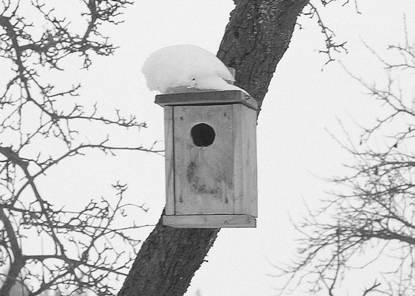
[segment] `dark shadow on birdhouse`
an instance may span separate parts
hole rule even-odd
[[[163,219],[163,224],[175,227],[196,228],[245,227],[256,227],[257,207],[257,170],[256,147],[256,124],[258,104],[255,100],[241,91],[237,90],[223,91],[166,94],[156,96],[156,103],[164,107],[165,123],[166,189],[166,207]]]

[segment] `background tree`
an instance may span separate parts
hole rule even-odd
[[[278,266],[281,272],[279,276],[288,277],[283,292],[295,289],[304,289],[313,295],[320,291],[324,295],[344,295],[343,283],[351,277],[355,286],[360,284],[354,274],[368,271],[361,287],[362,295],[414,295],[415,291],[414,269],[415,257],[415,186],[414,182],[415,166],[414,140],[415,122],[413,83],[413,76],[415,72],[415,53],[412,29],[408,32],[405,25],[405,38],[400,44],[387,47],[390,52],[387,58],[377,54],[368,47],[381,63],[384,69],[386,83],[368,83],[358,77],[351,74],[364,88],[370,97],[375,98],[382,106],[373,126],[363,129],[360,137],[356,139],[345,131],[346,140],[338,142],[355,159],[354,163],[346,166],[350,173],[343,177],[335,177],[330,180],[338,189],[332,193],[331,198],[323,199],[323,206],[317,210],[311,210],[301,223],[296,223],[296,227],[302,234],[299,244],[296,261],[284,267]]]
[[[118,110],[109,116],[101,112],[96,104],[90,105],[77,99],[81,85],[68,86],[64,83],[55,83],[53,77],[66,69],[69,63],[80,61],[81,68],[88,69],[95,55],[109,56],[114,52],[115,48],[102,33],[102,24],[118,24],[121,11],[130,3],[124,0],[81,1],[75,14],[67,18],[68,11],[63,12],[40,1],[20,1],[2,0],[0,10],[0,57],[11,61],[11,71],[1,73],[3,79],[9,79],[0,97],[0,295],[9,295],[12,288],[20,295],[38,295],[47,290],[58,290],[63,294],[75,295],[85,291],[92,291],[99,295],[109,295],[114,293],[111,281],[126,274],[126,267],[135,253],[135,248],[140,241],[130,231],[141,227],[130,221],[128,228],[118,223],[129,206],[122,200],[127,187],[121,183],[113,185],[114,191],[112,199],[91,200],[83,209],[72,205],[61,207],[52,205],[51,197],[62,194],[48,192],[48,175],[56,165],[61,164],[74,157],[84,155],[89,150],[98,150],[111,154],[118,150],[155,151],[112,141],[111,134],[88,140],[88,129],[104,126],[119,133],[130,128],[139,129],[146,125],[138,122],[134,116],[127,117]],[[115,245],[123,243],[123,247],[120,251]]]

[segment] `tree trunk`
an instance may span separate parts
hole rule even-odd
[[[227,66],[235,68],[236,72],[236,84],[249,92],[261,105],[269,86],[272,77],[278,63],[287,49],[293,33],[297,18],[300,13],[309,0],[235,0],[236,6],[232,13],[219,49],[218,56]],[[185,293],[195,272],[203,262],[206,255],[213,244],[220,229],[177,229],[162,225],[160,220],[155,228],[143,244],[118,296],[180,296]]]
[[[260,108],[278,63],[287,49],[293,34],[297,18],[309,0],[257,0],[253,1],[245,0],[235,0],[237,6],[231,13],[230,21],[226,28],[218,53],[218,58],[222,60],[224,64],[236,70],[236,85],[244,89],[259,102]]]

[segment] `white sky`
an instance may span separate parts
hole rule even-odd
[[[288,260],[296,248],[293,229],[288,216],[299,218],[304,211],[303,200],[311,207],[318,205],[318,200],[331,187],[319,178],[341,173],[341,164],[349,159],[327,132],[326,128],[338,134],[340,130],[336,119],[341,119],[352,132],[357,131],[352,119],[362,124],[370,124],[380,109],[370,98],[363,96],[361,87],[335,62],[323,67],[327,57],[316,52],[324,48],[323,37],[315,21],[302,17],[300,21],[305,29],[295,32],[289,48],[278,67],[264,102],[258,125],[259,213],[257,229],[222,229],[213,247],[193,280],[186,296],[196,296],[198,289],[201,296],[227,296],[276,295],[277,280],[267,275],[276,272],[271,263]],[[80,94],[87,100],[98,101],[99,106],[109,110],[114,107],[137,115],[139,119],[148,123],[149,127],[128,140],[148,145],[163,140],[163,109],[153,103],[156,93],[148,91],[140,70],[147,56],[161,47],[176,44],[195,44],[216,54],[234,1],[212,0],[152,1],[138,1],[126,11],[124,24],[108,30],[113,42],[120,47],[112,58],[96,58],[90,71],[72,77],[81,81],[84,87]],[[66,191],[70,197],[79,196],[80,200],[111,196],[110,185],[118,180],[129,183],[129,200],[150,206],[150,213],[138,219],[144,224],[156,224],[164,205],[164,160],[160,155],[121,153],[116,157],[104,157],[100,154],[79,158],[60,166],[54,171],[58,174],[47,176],[47,189],[51,195]],[[362,0],[357,3],[362,14],[357,14],[352,3],[344,7],[336,3],[320,11],[327,25],[335,31],[339,41],[347,41],[348,55],[341,54],[337,56],[350,70],[370,81],[383,76],[376,61],[362,44],[362,40],[380,52],[384,52],[387,45],[403,39],[403,16],[406,12],[408,28],[415,28],[415,1]],[[150,228],[143,232],[143,240]]]

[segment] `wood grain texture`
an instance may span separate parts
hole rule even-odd
[[[166,173],[166,216],[183,215],[210,215],[233,214],[237,215],[246,214],[257,218],[257,178],[256,149],[256,101],[241,91],[214,91],[214,92],[171,94],[158,95],[155,102],[164,107],[165,115]],[[195,129],[201,125],[212,131],[212,142],[207,145],[197,145],[193,137],[199,133],[193,134]],[[206,219],[213,225],[203,225],[204,228],[222,225],[211,219]],[[187,227],[202,227],[199,223],[192,225],[186,220]],[[197,141],[206,140],[208,134],[201,137],[201,133]],[[169,221],[173,221],[174,217],[168,217]]]
[[[252,228],[256,227],[256,221],[255,217],[248,215],[178,215],[174,216],[163,216],[163,224],[168,225],[179,228],[195,228],[195,224],[202,228]]]
[[[164,106],[164,117],[165,139],[165,172],[166,192],[166,196],[170,196],[173,198],[167,198],[166,201],[165,214],[170,215],[175,214],[175,205],[174,194],[175,190],[174,183],[174,160],[175,158],[173,146],[173,134],[174,124],[173,126],[174,108],[171,106]]]
[[[233,164],[234,160],[232,148],[232,137],[234,128],[229,117],[232,116],[232,105],[211,105],[207,106],[187,106],[175,107],[175,144],[175,175],[176,214],[180,215],[185,214],[232,214],[233,208]],[[193,126],[200,122],[211,126],[215,132],[215,138],[213,143],[206,147],[199,147],[194,144],[190,135],[190,131]]]
[[[242,91],[233,92],[208,92],[189,95],[185,93],[181,96],[176,94],[159,96],[155,102],[165,107],[166,153],[166,217],[163,221],[169,221],[169,226],[194,228],[233,227],[253,227],[253,223],[248,223],[244,220],[236,219],[232,221],[241,221],[242,225],[231,224],[221,216],[216,220],[214,215],[247,215],[251,217],[257,217],[257,174],[256,151],[256,121],[257,110],[253,108],[255,104],[244,105],[247,99]],[[191,225],[192,218],[183,219],[182,215],[207,215],[206,219],[194,219],[195,225]],[[211,136],[211,142],[206,145],[197,145],[194,137],[198,137],[197,142],[205,140]],[[201,126],[205,127],[198,132],[210,130],[205,134],[194,133]],[[180,101],[182,105],[177,105],[174,99]],[[174,215],[180,215],[175,222]],[[199,221],[206,221],[204,226]],[[180,221],[186,224],[180,226]]]
[[[191,105],[210,104],[223,104],[240,103],[245,105],[256,110],[258,109],[258,105],[257,101],[253,98],[238,90],[225,90],[227,91],[193,92],[188,92],[169,94],[162,94],[156,96],[155,103],[161,106]]]
[[[234,214],[246,214],[254,217],[258,217],[258,203],[257,180],[257,165],[256,132],[256,125],[257,113],[254,109],[247,108],[242,105],[235,104],[233,108],[234,109],[233,116],[234,133],[233,137],[234,165],[233,173],[234,181]]]

